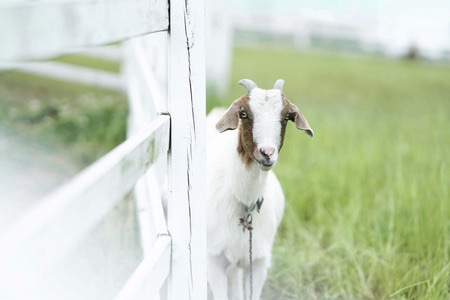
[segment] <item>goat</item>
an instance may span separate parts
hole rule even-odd
[[[283,214],[285,198],[279,181],[271,170],[277,161],[279,152],[283,144],[287,122],[292,120],[298,129],[302,130],[312,137],[313,132],[301,111],[282,94],[284,79],[277,80],[273,89],[265,90],[258,88],[254,82],[248,79],[244,79],[238,82],[247,89],[247,94],[234,101],[226,111],[215,109],[207,116],[207,234],[208,244],[207,273],[209,289],[215,300],[233,299],[244,299],[244,286],[243,273],[251,264],[253,272],[246,272],[245,281],[245,297],[260,298],[270,264],[272,245]],[[252,237],[252,265],[249,260],[249,231],[239,225],[240,218],[242,223],[255,207],[258,212],[251,215]],[[252,292],[249,287],[253,279]]]

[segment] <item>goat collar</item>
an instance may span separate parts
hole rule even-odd
[[[259,214],[262,205],[264,201],[264,198],[262,197],[260,197],[256,202],[249,206],[245,205],[244,206],[246,212],[249,213],[253,212],[256,208],[256,210]]]
[[[239,225],[243,227],[243,231],[244,233],[246,229],[250,231],[254,230],[253,229],[252,220],[252,213],[255,209],[259,213],[264,200],[264,198],[260,196],[257,201],[250,206],[244,205],[244,208],[246,212],[246,215],[242,218],[239,219]]]

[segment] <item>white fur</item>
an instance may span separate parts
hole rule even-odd
[[[253,127],[253,134],[254,140],[259,148],[267,147],[279,150],[281,140],[280,133],[281,128],[280,115],[283,105],[281,98],[281,91],[276,89],[268,90],[264,90],[256,87],[251,91],[249,104],[254,116]],[[278,151],[276,151],[271,159],[276,162],[278,155]]]
[[[243,163],[237,151],[238,137],[238,129],[217,133],[215,125],[225,110],[215,110],[207,117],[207,195],[208,205],[207,209],[208,223],[207,227],[208,249],[208,283],[215,300],[238,299],[244,299],[243,279],[242,274],[249,266],[249,233],[247,229],[244,233],[238,219],[246,215],[244,205],[251,206],[262,196],[264,200],[260,212],[253,211],[253,299],[259,299],[271,259],[271,250],[278,226],[282,218],[284,207],[284,196],[278,180],[272,171],[264,171],[253,161],[248,168]],[[280,93],[274,90],[264,91],[256,88],[252,91],[250,104],[255,118],[254,125],[255,142],[263,144],[279,146],[279,128],[274,128],[275,123],[279,124],[279,112],[274,112],[273,103],[269,106],[254,100],[261,99],[261,93],[266,93],[263,98],[269,103],[274,101]],[[245,279],[248,296],[248,273]]]

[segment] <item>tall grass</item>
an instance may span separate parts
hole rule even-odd
[[[287,132],[286,141],[275,170],[283,186],[287,199],[285,215],[274,249],[273,264],[265,292],[268,299],[450,299],[450,235],[449,156],[450,69],[416,62],[387,60],[362,57],[345,57],[322,53],[307,53],[277,49],[249,49],[237,48],[234,53],[233,72],[233,83],[243,78],[251,78],[262,87],[271,87],[277,78],[285,79],[285,95],[299,106],[315,131],[315,138],[311,139],[291,126]],[[208,102],[208,107],[228,104],[244,92],[243,88],[233,84],[229,96]]]

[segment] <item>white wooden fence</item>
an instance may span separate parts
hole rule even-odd
[[[123,92],[126,88],[123,76],[114,71],[106,71],[90,66],[81,66],[71,63],[67,63],[59,61],[35,61],[31,63],[27,62],[0,64],[0,71],[14,70],[34,75],[55,79],[59,81],[66,81],[80,84],[88,86],[93,86],[114,91]],[[122,44],[90,49],[77,54],[77,57],[82,59],[85,58],[110,63],[111,65],[118,64],[122,61]]]
[[[0,0],[0,64],[4,67],[33,60],[41,60],[91,47],[120,42],[125,46],[123,72],[130,104],[129,139],[80,173],[68,183],[54,191],[0,234],[0,299],[79,299],[74,291],[58,291],[51,274],[52,268],[134,187],[138,209],[142,245],[144,258],[117,295],[116,299],[153,299],[158,297],[170,299],[206,299],[206,237],[204,205],[205,194],[205,131],[204,18],[204,8],[201,0],[172,1],[168,0],[22,1]]]

